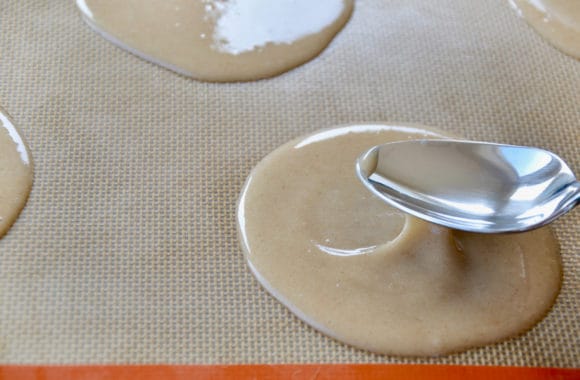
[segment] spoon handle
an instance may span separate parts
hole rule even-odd
[[[580,181],[575,181],[566,187],[565,194],[560,202],[559,210],[556,214],[557,216],[562,215],[566,213],[574,208],[580,204]]]
[[[576,182],[571,185],[571,186],[573,190],[573,195],[571,196],[571,200],[572,206],[569,208],[573,208],[576,206],[580,204],[580,181],[576,181]]]

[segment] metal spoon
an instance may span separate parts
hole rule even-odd
[[[388,203],[410,214],[434,223],[461,230],[483,233],[493,233],[527,231],[547,224],[580,204],[580,183],[563,160],[551,152],[536,148],[456,140],[409,140],[376,146],[363,154],[357,161],[356,168],[357,174],[366,187]]]

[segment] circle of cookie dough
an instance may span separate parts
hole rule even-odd
[[[573,57],[580,60],[580,1],[576,0],[510,0],[511,3],[521,17],[522,17],[541,35],[560,50]]]
[[[77,5],[87,23],[96,31],[112,42],[146,59],[182,74],[206,81],[225,82],[255,80],[275,76],[307,62],[320,54],[347,22],[352,12],[354,0],[225,0],[77,0]]]
[[[4,235],[16,220],[26,202],[32,186],[33,178],[33,169],[30,152],[22,137],[5,112],[0,107],[0,237]]]
[[[238,204],[238,227],[242,248],[252,273],[267,290],[301,319],[320,331],[340,341],[378,353],[416,356],[445,354],[500,341],[528,330],[548,312],[560,290],[561,268],[558,245],[549,227],[519,234],[499,235],[482,235],[454,231],[408,216],[379,200],[360,183],[355,173],[355,161],[360,154],[375,145],[398,140],[422,138],[444,138],[438,133],[422,127],[371,125],[342,127],[318,132],[285,144],[263,159],[249,175]]]

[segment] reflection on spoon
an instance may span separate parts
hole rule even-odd
[[[78,7],[89,25],[109,40],[132,52],[156,63],[197,79],[212,81],[239,81],[259,79],[279,74],[306,62],[319,54],[347,22],[353,8],[353,0],[279,0],[275,1],[261,0],[173,0],[169,1],[153,0],[77,0]]]
[[[357,174],[366,187],[386,202],[406,212],[434,223],[461,230],[484,233],[512,232],[530,230],[547,224],[575,207],[580,201],[580,185],[567,165],[553,153],[535,148],[487,143],[452,140],[412,140],[381,145],[373,148],[362,155],[356,165]]]

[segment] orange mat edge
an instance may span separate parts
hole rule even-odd
[[[580,378],[580,369],[521,367],[442,365],[367,364],[283,364],[281,365],[92,365],[54,366],[0,365],[0,380],[49,380],[88,379],[92,380],[111,379],[140,380],[167,379],[171,380],[196,379],[288,379],[294,380],[309,379],[389,379],[406,380],[429,379],[495,379],[527,379],[531,380],[550,379],[575,380]]]

